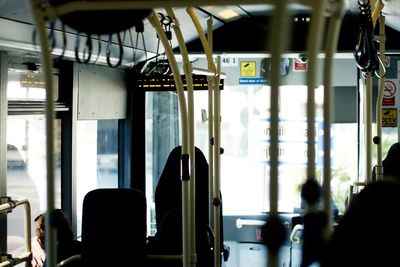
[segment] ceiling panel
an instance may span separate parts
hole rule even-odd
[[[197,15],[204,31],[207,31],[207,20],[213,15],[213,29],[218,31],[213,32],[216,42],[216,48],[221,52],[229,52],[231,48],[236,52],[254,52],[250,49],[258,50],[264,46],[264,35],[268,33],[268,20],[274,9],[272,5],[245,4],[245,5],[203,6],[194,9]],[[35,54],[35,48],[32,44],[32,35],[34,28],[30,7],[29,0],[0,0],[0,48],[10,50],[12,46],[16,46],[19,51]],[[123,65],[130,66],[138,62],[152,57],[163,52],[163,46],[159,44],[156,32],[146,19],[144,21],[145,26],[143,38],[137,34],[134,28],[121,34],[124,46]],[[174,11],[179,21],[181,30],[186,42],[192,44],[198,42],[198,34],[185,8],[175,8]],[[400,30],[400,0],[392,0],[390,1],[383,1],[385,5],[383,12],[386,16],[386,24],[396,30]],[[345,0],[347,12],[351,19],[344,22],[348,27],[343,30],[355,31],[348,36],[356,35],[357,30],[358,0]],[[93,36],[93,58],[96,58],[100,47],[101,51],[98,63],[105,64],[105,54],[109,36]],[[75,52],[76,41],[79,36],[76,31],[66,28],[67,43],[65,57],[75,58]],[[55,34],[57,43],[54,55],[60,54],[63,46],[61,27],[61,23],[55,23]],[[119,57],[119,52],[117,35],[112,35],[111,55],[114,59]],[[309,7],[291,3],[290,8],[296,15],[310,12]],[[223,17],[220,12],[228,9],[238,15],[230,18]],[[83,51],[86,40],[86,36],[80,36],[80,51]],[[301,30],[296,38],[304,38],[302,31],[303,25],[293,27]],[[171,44],[175,49],[178,45],[176,39],[172,37]],[[155,12],[166,13],[164,9],[155,9]],[[249,33],[251,38],[245,38]],[[248,40],[252,40],[250,47]],[[258,48],[253,46],[258,44]]]

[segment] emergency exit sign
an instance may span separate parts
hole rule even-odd
[[[397,119],[398,121],[397,113],[397,109],[395,108],[391,108],[389,109],[382,109],[382,127],[397,127]]]

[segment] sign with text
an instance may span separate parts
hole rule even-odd
[[[267,84],[267,80],[263,78],[239,78],[239,84],[249,84],[247,85],[254,84]]]
[[[382,109],[382,127],[397,127],[397,119],[398,121],[397,114],[397,108],[385,108],[387,109]]]
[[[238,58],[233,57],[229,57],[223,56],[221,58],[221,66],[226,67],[235,67],[239,65],[239,61]],[[217,63],[216,58],[214,58],[214,62]]]
[[[303,165],[307,164],[308,157],[307,159],[308,126],[306,120],[296,119],[283,119],[279,121],[278,128],[279,148],[278,155],[280,164],[291,165]],[[269,119],[261,116],[259,118],[249,123],[249,138],[254,141],[249,148],[249,154],[255,161],[269,162],[270,158],[270,136],[271,132]],[[322,119],[318,118],[315,122],[314,132],[315,136],[315,158],[317,166],[322,166],[323,160],[323,138],[324,132]],[[335,131],[333,126],[331,129],[331,141],[333,144],[335,137]],[[334,159],[334,151],[332,151],[332,155]]]

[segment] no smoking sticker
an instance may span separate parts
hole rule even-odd
[[[394,106],[395,104],[395,96],[397,88],[396,83],[390,80],[386,80],[385,83],[384,88],[382,105],[385,106]]]

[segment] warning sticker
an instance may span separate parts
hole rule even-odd
[[[395,108],[392,108],[388,109],[382,109],[382,127],[397,127],[397,109]]]
[[[397,87],[395,82],[391,80],[386,80],[384,85],[384,89],[383,96],[382,105],[387,106],[394,106],[395,104],[395,96]]]
[[[307,61],[304,61],[298,58],[294,58],[296,59],[293,59],[293,70],[294,72],[305,71],[307,70]]]
[[[240,62],[240,76],[243,77],[255,77],[256,75],[256,62],[254,61],[247,62],[247,61],[245,62]]]

